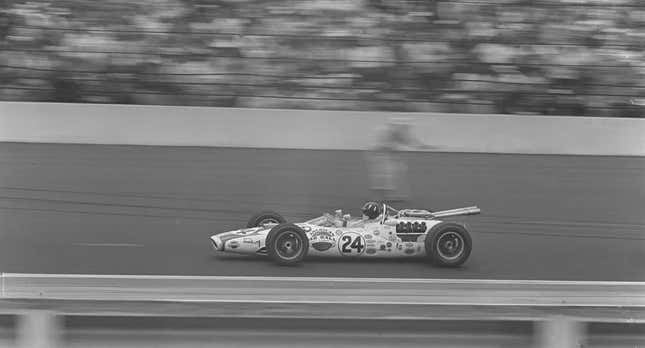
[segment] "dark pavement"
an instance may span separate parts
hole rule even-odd
[[[307,260],[301,267],[278,267],[258,257],[215,257],[211,251],[207,236],[243,226],[250,215],[267,208],[281,213],[290,221],[301,221],[338,208],[357,214],[362,203],[370,198],[365,160],[361,151],[333,151],[71,145],[0,143],[0,272],[130,274],[312,276],[371,277],[460,278],[645,281],[645,158],[627,157],[553,156],[443,153],[407,153],[413,195],[408,207],[442,210],[478,204],[484,214],[460,219],[470,225],[474,246],[470,260],[461,269],[441,269],[420,261]]]

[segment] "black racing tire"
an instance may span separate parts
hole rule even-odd
[[[247,224],[247,228],[259,227],[267,223],[271,223],[282,224],[286,223],[286,219],[279,214],[275,212],[271,211],[262,211],[252,216],[249,220]]]
[[[307,254],[309,249],[309,241],[307,235],[301,228],[294,224],[280,224],[271,229],[266,239],[266,246],[269,257],[278,264],[287,266],[291,265],[295,265],[301,262]]]
[[[459,267],[469,258],[472,248],[472,240],[470,235],[466,228],[460,224],[452,222],[441,222],[431,228],[426,237],[425,244],[426,254],[432,261],[435,264],[442,267]]]

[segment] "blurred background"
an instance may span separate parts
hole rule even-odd
[[[645,347],[645,214],[645,169],[642,120],[645,111],[645,0],[0,0],[0,326],[0,347],[360,347]],[[208,236],[244,226],[251,214],[265,208],[284,213],[288,221],[301,221],[341,207],[355,214],[366,199],[396,201],[399,206],[440,210],[478,204],[484,213],[467,224],[475,232],[473,258],[460,270],[435,267],[426,262],[308,260],[305,267],[284,268],[256,258],[214,256]],[[118,107],[98,103],[255,108],[259,110]],[[597,118],[464,116],[449,113],[586,116]],[[279,108],[389,112],[360,114],[269,110]],[[374,126],[372,144],[355,128]],[[425,112],[407,117],[389,119],[393,111]]]
[[[645,3],[637,0],[351,0],[164,0],[44,1],[4,0],[0,9],[0,100],[100,103],[363,110],[641,117],[645,104]]]

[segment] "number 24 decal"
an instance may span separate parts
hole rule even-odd
[[[352,250],[355,250],[358,254],[362,253],[364,247],[363,238],[359,235],[355,235],[353,239],[351,235],[344,235],[341,239],[343,242],[341,250],[344,253],[352,253]]]

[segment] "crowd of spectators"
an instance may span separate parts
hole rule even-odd
[[[42,1],[10,0],[0,10],[0,100],[280,108],[567,115],[642,117],[645,107],[645,3],[641,0],[198,0],[62,0]]]

